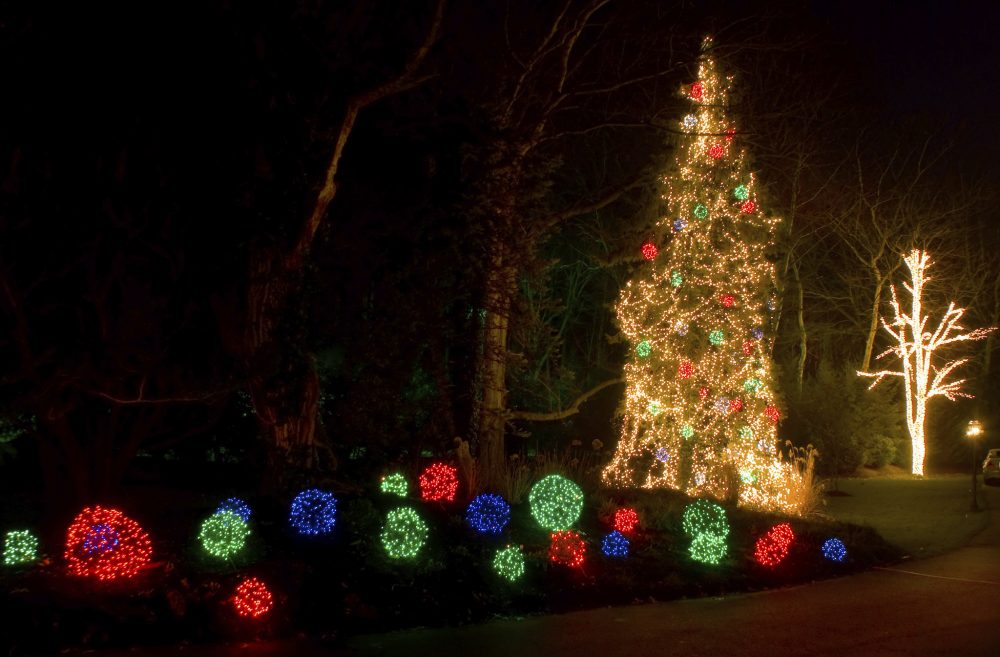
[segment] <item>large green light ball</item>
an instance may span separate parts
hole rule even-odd
[[[736,199],[740,201],[746,201],[749,197],[749,192],[748,188],[744,185],[740,185],[734,189],[733,194]]]
[[[719,346],[724,343],[725,337],[724,331],[716,329],[710,332],[709,335],[709,340],[712,345]]]
[[[521,578],[525,571],[525,559],[520,548],[516,546],[509,546],[498,551],[493,561],[493,568],[500,576],[512,582]]]
[[[693,213],[696,218],[701,219],[705,219],[709,213],[708,209],[705,205],[701,204],[697,204],[694,208]]]
[[[408,483],[406,478],[403,474],[396,472],[383,477],[380,483],[380,489],[382,493],[391,494],[406,498],[408,494]]]
[[[582,509],[584,496],[579,486],[570,480],[560,475],[554,474],[545,477],[537,482],[532,488],[529,495],[529,502],[532,514],[539,525],[550,531],[556,531],[568,529],[579,519]]]
[[[205,551],[215,558],[229,559],[243,550],[250,532],[247,522],[231,510],[222,510],[210,516],[203,521],[199,534],[199,538]]]
[[[19,566],[34,562],[37,558],[37,552],[39,544],[38,540],[29,530],[12,530],[5,535],[3,557],[5,566]]]
[[[411,559],[417,556],[427,539],[429,531],[428,526],[415,510],[409,507],[401,507],[388,512],[381,534],[381,541],[388,557],[392,559]]]
[[[725,510],[716,503],[703,499],[699,499],[687,506],[683,514],[683,529],[688,536],[696,537],[701,534],[707,534],[721,538],[725,538],[729,532],[729,525]]]
[[[692,559],[704,563],[714,565],[719,563],[725,555],[727,550],[727,545],[724,537],[717,537],[706,533],[696,535],[689,548],[689,553]]]

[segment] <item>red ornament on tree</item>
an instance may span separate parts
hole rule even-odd
[[[781,563],[788,555],[789,548],[795,537],[793,530],[788,523],[782,523],[772,528],[755,543],[755,559],[758,564],[768,567],[774,567]]]
[[[722,306],[728,308],[732,308],[735,302],[735,298],[733,294],[725,293],[720,295],[719,299]]]
[[[242,581],[237,587],[232,600],[236,612],[241,616],[253,618],[258,618],[268,612],[273,606],[273,597],[265,583],[255,577],[251,577]]]
[[[67,531],[64,557],[70,574],[78,576],[91,576],[103,581],[134,577],[150,560],[152,549],[149,537],[137,522],[127,517],[118,509],[96,506],[83,509],[74,519]]]
[[[701,386],[698,392],[699,396],[702,400],[706,400],[708,398],[710,391],[707,386]]]
[[[743,404],[742,399],[737,397],[730,400],[729,407],[731,412],[740,412],[743,408]]]
[[[781,417],[780,410],[775,406],[770,405],[766,407],[764,412],[767,419],[773,424],[777,424]]]
[[[747,340],[742,343],[742,354],[749,356],[753,354],[755,347],[755,342],[751,340]]]
[[[704,92],[704,88],[703,84],[699,81],[691,84],[690,91],[690,97],[694,100],[699,101],[703,96]]]
[[[678,367],[678,374],[682,379],[686,379],[691,377],[694,371],[694,366],[692,362],[688,360],[682,360]]]
[[[751,200],[745,200],[740,206],[742,213],[750,214],[754,212],[756,208],[755,202]]]
[[[647,260],[651,260],[655,259],[658,254],[658,248],[653,242],[649,241],[644,243],[641,248],[641,252],[643,257]]]
[[[708,149],[708,154],[714,159],[721,159],[725,154],[725,147],[720,144],[715,144]]]
[[[631,534],[638,525],[639,521],[637,512],[632,508],[619,508],[614,515],[613,528],[623,534]]]
[[[454,501],[458,488],[459,483],[457,475],[457,469],[453,466],[439,462],[427,467],[419,477],[419,485],[421,492],[421,498],[426,501]]]
[[[551,562],[572,567],[582,567],[585,557],[586,545],[578,532],[570,530],[552,532],[549,553],[549,558]]]

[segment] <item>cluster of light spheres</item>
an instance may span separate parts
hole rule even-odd
[[[466,522],[476,531],[484,534],[499,535],[510,522],[511,507],[501,495],[487,493],[479,495],[470,502],[466,512]]]
[[[273,595],[265,583],[256,577],[252,577],[243,580],[236,588],[232,600],[235,611],[239,616],[256,619],[266,614],[274,607]]]
[[[331,492],[314,488],[302,491],[292,501],[289,518],[289,522],[296,531],[303,535],[324,535],[332,532],[336,523],[337,503],[335,496]]]
[[[421,498],[425,501],[450,502],[454,500],[458,490],[459,483],[457,469],[453,466],[439,462],[430,465],[419,475],[419,485],[421,493]]]
[[[578,532],[570,530],[552,532],[550,537],[549,560],[553,563],[570,567],[582,567],[585,561],[586,549],[586,544]]]
[[[567,529],[577,522],[582,511],[584,495],[579,486],[572,481],[558,474],[553,474],[545,477],[534,484],[529,493],[529,503],[532,515],[542,528],[554,531]]]
[[[602,552],[605,556],[612,557],[627,557],[629,553],[630,543],[629,539],[622,533],[616,530],[609,533],[603,537],[601,547]]]
[[[685,509],[682,519],[682,527],[686,534],[692,538],[692,543],[689,549],[689,554],[697,561],[710,564],[717,564],[724,557],[727,550],[726,539],[729,533],[729,522],[724,509],[716,503],[701,499],[688,505]]]
[[[64,555],[69,573],[76,576],[94,577],[102,581],[108,581],[135,576],[150,561],[152,546],[148,535],[137,522],[128,517],[118,509],[97,506],[84,508],[74,519],[67,531]]]
[[[525,571],[525,558],[520,548],[516,546],[509,546],[502,549],[498,550],[493,560],[493,568],[498,575],[512,582],[516,581],[522,577]]]
[[[392,559],[411,559],[416,557],[425,543],[429,533],[428,526],[415,510],[409,507],[401,507],[388,512],[381,534],[381,541],[387,556]]]
[[[395,495],[401,497],[406,497],[409,491],[409,487],[407,479],[402,473],[397,472],[384,476],[381,480],[380,485],[380,489],[382,493]]]
[[[20,566],[32,563],[37,560],[39,543],[37,537],[28,530],[13,530],[7,532],[5,536],[3,557],[5,566]]]
[[[216,509],[216,513],[224,511],[228,511],[233,513],[240,517],[244,522],[249,522],[252,514],[251,508],[243,499],[236,497],[230,497],[220,503]]]
[[[246,540],[250,533],[249,525],[243,518],[232,511],[224,510],[215,513],[204,520],[200,528],[199,537],[204,550],[210,555],[216,558],[227,560],[239,554],[246,547]]]
[[[826,540],[823,544],[821,550],[825,559],[836,562],[843,562],[847,556],[847,550],[845,544],[838,538],[833,537]]]
[[[755,561],[759,564],[766,567],[774,567],[780,564],[787,556],[791,545],[795,537],[794,532],[788,523],[782,523],[773,527],[756,542],[754,554]]]
[[[683,88],[691,104],[675,149],[674,165],[660,176],[662,208],[657,227],[661,235],[683,225],[653,262],[643,264],[621,290],[615,313],[621,332],[634,346],[644,339],[656,347],[646,358],[630,353],[625,368],[626,391],[621,432],[614,455],[602,473],[605,484],[615,487],[667,488],[721,499],[731,493],[731,472],[746,470],[756,473],[756,480],[738,486],[738,503],[755,509],[793,511],[797,498],[791,491],[800,484],[793,466],[772,451],[756,450],[753,443],[737,444],[733,439],[740,425],[748,425],[759,439],[773,445],[777,431],[764,408],[774,404],[774,375],[769,345],[747,340],[764,341],[763,326],[773,323],[764,309],[776,288],[775,266],[767,257],[779,231],[780,220],[762,210],[758,180],[750,170],[748,152],[736,137],[730,102],[732,78],[718,72],[708,40],[699,65],[697,94]],[[662,448],[674,457],[668,460],[655,457]],[[702,474],[705,482],[698,487],[693,472]]]
[[[615,530],[624,534],[631,534],[639,526],[639,516],[635,509],[628,507],[617,509],[614,515],[612,525]]]

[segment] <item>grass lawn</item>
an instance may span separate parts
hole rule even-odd
[[[871,526],[888,541],[915,557],[928,556],[941,553],[960,546],[987,524],[988,512],[970,512],[971,493],[969,475],[933,475],[919,479],[907,476],[840,479],[838,489],[847,495],[841,496],[831,495],[826,497],[825,513],[841,521]]]

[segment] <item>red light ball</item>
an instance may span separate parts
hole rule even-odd
[[[445,501],[450,502],[455,500],[459,484],[457,470],[454,466],[439,462],[430,465],[419,475],[419,485],[421,492],[421,498],[426,501]]]
[[[765,409],[764,413],[768,420],[773,424],[777,424],[781,417],[780,410],[775,406],[768,405]]]
[[[721,159],[725,154],[725,147],[720,144],[715,144],[708,149],[708,155],[714,159]]]
[[[741,398],[734,398],[730,400],[729,405],[730,411],[734,412],[738,412],[742,410],[744,405]]]
[[[699,397],[703,400],[707,399],[710,393],[710,389],[706,386],[701,386],[698,391]]]
[[[84,508],[74,519],[67,531],[64,556],[67,562],[68,571],[71,575],[93,577],[104,582],[134,576],[149,563],[152,552],[151,542],[148,535],[137,522],[126,516],[119,509],[96,506]]]
[[[641,246],[641,251],[643,258],[649,261],[655,259],[658,254],[658,249],[656,245],[652,242],[646,242]]]
[[[749,356],[754,353],[755,345],[754,341],[749,340],[742,342],[742,354]]]
[[[678,375],[683,379],[687,379],[691,377],[694,371],[694,366],[692,362],[688,360],[683,360],[678,366]]]
[[[639,524],[639,518],[637,512],[632,508],[619,508],[614,515],[613,526],[615,530],[623,534],[631,534]]]
[[[552,532],[549,553],[549,560],[553,563],[574,567],[583,567],[586,551],[586,545],[578,532],[570,530]]]
[[[758,564],[767,567],[776,567],[788,556],[789,548],[795,537],[793,530],[788,523],[782,523],[772,528],[755,543],[755,559]]]
[[[255,577],[245,579],[236,587],[232,601],[238,615],[256,619],[269,612],[273,606],[273,596],[265,583]]]
[[[698,101],[703,97],[704,93],[704,88],[703,83],[699,82],[691,83],[690,90],[690,97],[694,100]]]
[[[722,306],[726,308],[731,308],[735,303],[735,297],[731,294],[725,293],[720,295],[719,299]]]
[[[740,208],[743,213],[750,214],[754,212],[756,208],[755,202],[751,200],[747,200],[740,204]]]

